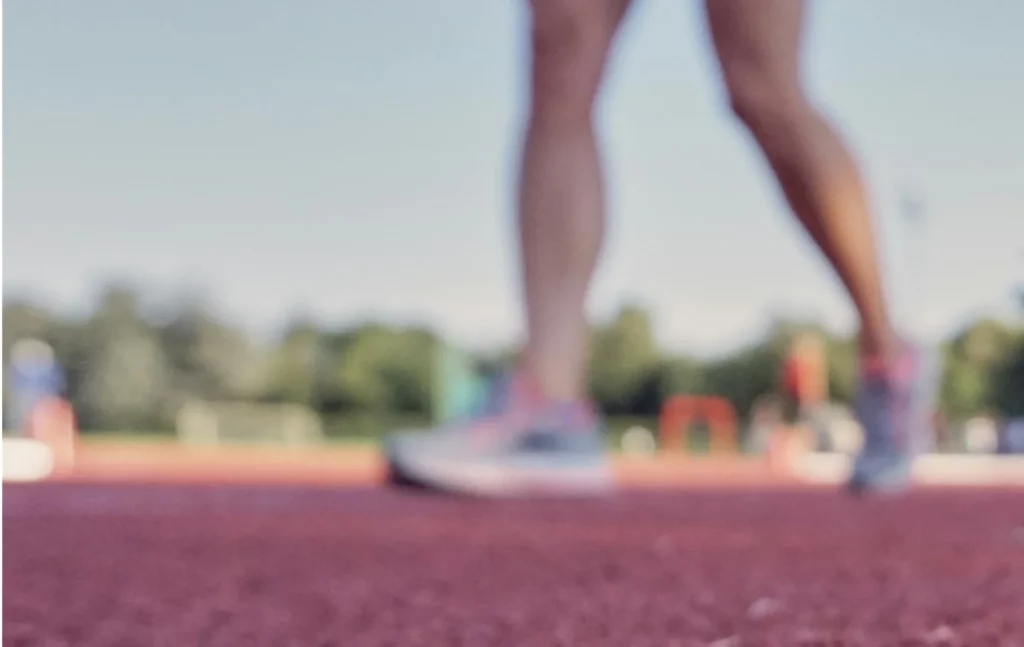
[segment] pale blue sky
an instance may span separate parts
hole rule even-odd
[[[473,344],[509,339],[518,328],[516,268],[508,236],[524,73],[523,2],[378,0],[294,3],[266,0],[184,0],[158,3],[133,0],[11,0],[5,3],[4,294],[30,293],[59,308],[81,308],[104,279],[123,275],[167,291],[181,285],[203,285],[227,316],[256,330],[268,330],[296,311],[337,322],[364,316],[427,320]],[[1024,4],[1016,0],[832,0],[814,5],[807,51],[808,82],[862,155],[881,223],[894,297],[903,317],[931,335],[946,331],[978,312],[1010,312],[1009,290],[1022,271],[1024,244]],[[660,338],[671,348],[723,349],[761,331],[771,311],[814,315],[848,328],[851,313],[829,272],[794,229],[760,158],[726,111],[696,2],[684,0],[637,0],[603,97],[601,120],[609,161],[612,233],[591,306],[602,316],[626,299],[637,299],[654,309]],[[899,213],[902,188],[911,186],[928,204],[928,293],[923,306],[911,308],[903,255],[907,239]]]

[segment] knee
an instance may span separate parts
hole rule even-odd
[[[567,119],[575,121],[589,118],[601,80],[605,62],[618,19],[605,10],[609,3],[586,0],[536,0],[533,4],[531,37],[532,55],[531,93],[532,97],[531,113],[534,119],[554,120]]]
[[[727,75],[727,85],[731,109],[735,116],[758,137],[770,136],[774,133],[788,129],[801,122],[802,116],[810,113],[811,109],[806,96],[798,82],[775,79],[770,76],[756,71],[747,73],[739,72]]]

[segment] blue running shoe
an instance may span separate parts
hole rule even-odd
[[[932,437],[934,409],[938,386],[939,368],[935,353],[920,348],[907,346],[893,366],[885,367],[866,362],[862,367],[854,409],[864,431],[864,444],[854,463],[848,486],[853,493],[899,493],[911,484],[914,458],[928,448]]]
[[[612,468],[605,452],[597,417],[589,404],[578,402],[553,402],[544,398],[523,377],[509,376],[496,382],[485,410],[472,415],[468,419],[430,430],[401,432],[386,439],[384,450],[390,481],[395,484],[453,493],[494,497],[539,494],[594,494],[611,490],[613,482]]]

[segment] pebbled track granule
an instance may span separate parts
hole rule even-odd
[[[920,491],[899,500],[853,500],[828,491],[717,491],[624,493],[607,500],[487,503],[373,489],[355,490],[274,487],[46,485],[4,486],[3,646],[158,647],[501,645],[661,646],[830,645],[1024,645],[1024,493],[1017,491]]]

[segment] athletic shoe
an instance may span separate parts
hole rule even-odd
[[[512,496],[543,493],[562,494],[599,493],[610,489],[613,482],[610,462],[605,454],[597,417],[590,405],[580,402],[553,402],[545,398],[522,376],[507,376],[494,383],[486,409],[460,421],[430,430],[401,432],[385,440],[385,454],[390,481],[395,484],[477,496]]]
[[[855,405],[856,413],[864,431],[864,444],[855,461],[848,485],[854,493],[873,491],[881,493],[895,493],[906,489],[911,484],[914,459],[929,446],[933,424],[933,415],[938,383],[938,364],[934,353],[921,348],[907,346],[893,367],[889,367],[870,362],[863,363]]]

